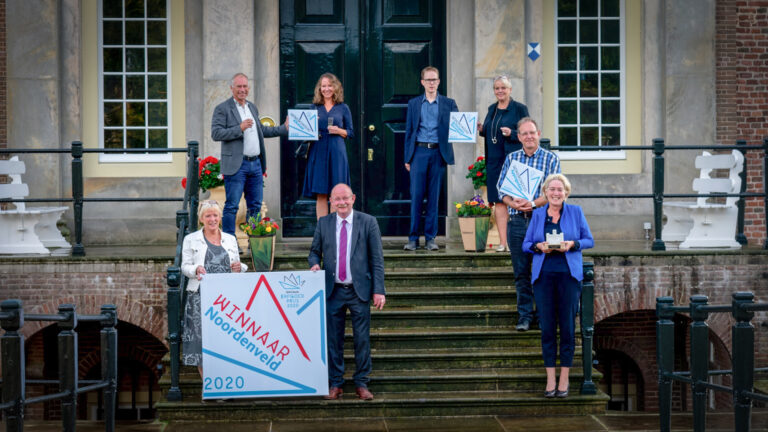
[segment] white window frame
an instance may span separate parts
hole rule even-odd
[[[126,123],[127,110],[123,108],[123,131],[140,129],[145,131],[146,141],[148,146],[148,131],[152,129],[167,129],[167,148],[172,148],[173,139],[172,134],[172,64],[171,59],[172,13],[170,0],[166,0],[166,39],[165,43],[166,53],[166,73],[148,72],[134,73],[145,77],[145,92],[147,88],[146,76],[155,75],[166,75],[167,79],[166,90],[167,94],[166,99],[127,99],[125,79],[123,79],[122,99],[104,100],[103,41],[103,0],[98,0],[98,55],[98,137],[99,143],[98,148],[104,149],[104,103],[109,101],[122,102],[144,102],[146,107],[148,101],[159,102],[165,101],[167,108],[167,125],[163,127],[154,126],[128,127]],[[135,154],[99,153],[99,162],[110,163],[165,163],[172,162],[173,153]],[[133,47],[138,45],[128,46],[125,42],[126,21],[137,20],[127,18],[123,15],[120,19],[123,23],[123,45],[113,47],[120,47],[125,52],[126,47]],[[148,18],[144,17],[145,44],[140,46],[145,47],[145,68],[147,64],[146,49],[160,45],[148,45],[146,37]],[[119,73],[124,77],[135,74],[125,72],[125,57],[123,54],[123,71]],[[149,121],[149,112],[145,109],[145,122]],[[128,138],[125,132],[124,140]]]
[[[598,24],[598,44],[559,44],[558,7],[558,0],[554,0],[554,42],[553,46],[554,64],[554,108],[555,130],[552,139],[552,145],[559,146],[559,130],[560,126],[559,111],[559,100],[598,100],[598,124],[580,124],[581,110],[577,107],[577,127],[590,126],[602,127],[602,100],[613,100],[600,97],[595,98],[582,98],[578,95],[573,98],[559,98],[559,47],[578,47],[582,46],[598,48],[598,64],[600,64],[600,46],[616,46],[616,44],[602,44],[600,36],[602,29]],[[620,13],[619,18],[619,28],[620,36],[618,45],[620,49],[620,93],[619,98],[620,104],[620,144],[625,146],[627,141],[626,106],[627,102],[626,85],[626,17],[625,0],[619,0]],[[626,150],[588,151],[584,150],[555,151],[561,160],[622,160],[627,158]],[[598,69],[598,88],[602,89],[602,72]],[[581,17],[567,19],[577,21],[576,33],[579,34],[579,21]],[[579,82],[580,65],[577,60],[577,87]],[[581,136],[580,129],[576,136],[580,146]],[[598,21],[602,18],[598,7]],[[577,12],[581,1],[577,0]]]

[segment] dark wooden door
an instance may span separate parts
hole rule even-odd
[[[316,79],[323,73],[329,71],[337,75],[344,85],[345,100],[352,112],[356,138],[346,141],[353,189],[358,196],[355,208],[377,216],[383,235],[407,235],[409,222],[409,178],[404,168],[403,153],[404,130],[407,102],[410,98],[422,93],[419,76],[420,70],[430,64],[445,70],[445,8],[443,0],[281,0],[280,21],[281,102],[282,118],[290,108],[310,106]],[[315,208],[313,199],[301,196],[306,163],[295,158],[293,152],[297,144],[283,140],[281,147],[281,205],[285,236],[312,236],[315,224]],[[440,234],[444,233],[445,186],[441,195]],[[444,83],[439,90],[444,94]]]

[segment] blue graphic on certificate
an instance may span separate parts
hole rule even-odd
[[[317,111],[313,109],[307,110],[293,109],[289,109],[287,114],[289,118],[289,123],[288,140],[295,140],[306,141],[304,140],[314,141],[318,140],[318,124]]]
[[[456,143],[476,143],[477,127],[477,112],[450,112],[449,129],[449,134],[448,141]]]
[[[544,174],[542,171],[526,165],[518,161],[513,160],[510,164],[509,168],[499,188],[499,192],[513,197],[520,198],[530,201],[534,201],[535,192],[539,187]]]

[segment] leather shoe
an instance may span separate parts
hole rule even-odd
[[[555,397],[557,392],[556,389],[552,389],[554,390],[546,391],[545,389],[544,396],[546,398],[553,398]]]
[[[426,241],[425,249],[429,250],[430,251],[434,251],[439,250],[439,248],[434,239],[431,239]]]
[[[335,400],[340,399],[343,393],[342,389],[338,387],[331,387],[329,390],[329,394],[325,396],[323,396],[324,399],[329,400]]]
[[[529,330],[530,328],[530,322],[526,320],[522,321],[519,321],[517,325],[516,326],[516,330],[520,332],[524,332]]]
[[[408,242],[404,247],[403,249],[409,251],[414,251],[418,249],[418,243],[415,241],[408,241]]]
[[[365,387],[357,387],[356,392],[357,395],[359,399],[366,400],[373,400],[374,398],[373,394]]]
[[[568,391],[567,389],[563,391],[559,390],[558,389],[555,393],[555,397],[560,398],[566,398],[568,395]]]

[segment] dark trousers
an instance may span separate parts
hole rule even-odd
[[[259,159],[252,161],[248,161],[244,159],[238,172],[232,175],[225,175],[224,177],[226,200],[223,211],[222,220],[222,230],[227,233],[235,235],[235,229],[236,217],[239,206],[240,200],[244,192],[247,208],[247,213],[246,218],[252,216],[259,212],[261,207],[263,194],[263,181],[261,163]]]
[[[422,203],[426,195],[427,201],[424,222],[424,236],[427,241],[435,238],[438,231],[438,203],[445,164],[438,148],[430,149],[423,147],[417,146],[410,167],[410,184],[411,204],[410,215],[411,219],[409,236],[409,240],[418,242]]]
[[[345,369],[343,352],[344,348],[344,336],[346,309],[350,310],[353,328],[353,335],[356,369],[353,379],[356,387],[367,387],[371,370],[370,331],[370,307],[369,302],[363,302],[356,294],[354,288],[346,288],[336,287],[327,302],[328,359],[329,386],[334,387],[341,387],[344,382],[343,374]]]
[[[575,318],[579,308],[581,289],[581,283],[571,276],[570,272],[542,272],[533,285],[539,317],[543,358],[545,367],[555,367],[557,354],[557,330],[559,325],[560,333],[559,350],[561,367],[572,367],[575,345]]]
[[[509,218],[507,229],[507,240],[513,266],[514,270],[515,284],[517,299],[517,306],[519,317],[519,322],[526,321],[531,322],[535,321],[534,303],[533,292],[531,285],[531,270],[532,254],[523,251],[522,246],[526,233],[530,219],[518,215],[514,215]]]

